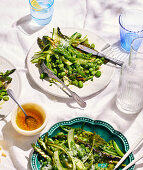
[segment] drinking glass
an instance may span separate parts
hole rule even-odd
[[[54,0],[29,0],[30,6],[31,15],[33,20],[37,23],[42,26],[49,24],[52,18],[53,14],[54,8],[53,9]]]
[[[132,42],[131,47],[131,48],[129,60],[127,63],[124,63],[121,69],[121,73],[120,78],[118,91],[117,93],[116,104],[119,110],[128,114],[134,114],[140,112],[143,107],[143,38],[137,38]]]
[[[143,37],[143,11],[138,10],[134,9],[129,9],[129,10],[122,12],[120,16],[119,17],[120,33],[120,37],[121,47],[128,52],[130,52],[130,50],[131,44],[134,39],[139,37]]]

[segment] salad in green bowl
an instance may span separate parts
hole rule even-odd
[[[31,161],[31,166],[33,170],[65,170],[104,170],[104,169],[108,170],[112,170],[123,156],[125,152],[129,149],[128,143],[125,137],[119,132],[113,129],[113,127],[107,123],[102,121],[89,119],[90,118],[80,117],[68,121],[60,122],[51,127],[49,131],[41,136],[37,141],[35,145],[33,142],[32,146],[34,150]],[[132,153],[128,158],[118,169],[122,169],[135,158],[133,157]],[[133,165],[130,169],[134,169]]]

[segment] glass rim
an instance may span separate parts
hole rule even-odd
[[[133,43],[137,40],[142,39],[142,44],[143,42],[143,37],[138,37],[134,39],[131,44],[131,51],[132,49],[135,53],[136,52],[140,54],[143,54],[143,52],[138,51],[133,47]]]
[[[30,6],[34,9],[39,10],[39,9],[34,7],[31,3],[32,0],[29,0],[29,2]],[[52,0],[52,2],[49,7],[43,8],[46,9],[51,8],[53,6],[54,2],[54,0]],[[38,0],[36,0],[36,1],[37,1]]]
[[[143,11],[142,10],[134,9],[129,9],[127,10],[122,12],[119,16],[119,25],[125,30],[129,32],[134,33],[142,32],[143,30],[143,29],[138,31],[133,31],[129,30],[122,25],[121,23],[121,19],[122,15],[129,11],[135,11],[143,14]]]

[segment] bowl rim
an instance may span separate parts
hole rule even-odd
[[[47,109],[46,108],[43,104],[39,103],[41,104],[34,102],[23,102],[22,105],[31,104],[37,105],[38,106],[42,108],[44,112],[41,113],[44,115],[45,115],[45,119],[42,125],[38,128],[34,130],[29,131],[25,130],[22,129],[17,126],[16,122],[16,118],[18,106],[15,108],[11,116],[11,121],[12,125],[17,132],[23,135],[30,136],[35,135],[39,133],[43,130],[46,125],[48,121]]]

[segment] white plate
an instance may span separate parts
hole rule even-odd
[[[102,74],[100,78],[98,78],[94,77],[94,81],[90,81],[85,82],[83,88],[79,88],[72,85],[69,86],[70,89],[75,92],[81,97],[87,97],[99,91],[107,86],[111,79],[115,69],[116,68],[112,66],[114,65],[112,64],[101,65],[101,70]],[[38,77],[40,77],[39,70],[35,65],[31,63],[31,58],[33,57],[34,53],[35,52],[40,51],[40,49],[37,44],[37,41],[36,41],[31,48],[28,54],[27,59],[27,65],[29,72],[32,78],[39,87],[45,91],[51,94],[59,97],[66,98],[69,96],[64,92],[55,84],[53,84],[50,86],[51,83],[45,80],[42,80]],[[95,45],[95,49],[99,51],[102,51],[100,50],[108,44],[101,38],[94,33],[83,29],[67,28],[61,28],[61,32],[66,35],[71,35],[76,32],[78,32],[82,34],[82,36],[87,36],[89,40],[89,43],[94,43]],[[47,35],[52,36],[50,31]]]
[[[17,69],[15,72],[10,75],[11,78],[12,76],[12,81],[9,86],[10,89],[12,89],[17,100],[18,98],[19,100],[21,89],[21,84],[20,77],[17,71]],[[14,101],[10,98],[9,99],[9,100],[4,102],[2,105],[0,105],[2,108],[0,110],[0,119],[4,118],[5,117],[11,112],[12,112],[16,105]],[[15,69],[15,66],[8,61],[8,60],[3,57],[0,56],[0,72],[5,72],[7,70]],[[0,103],[2,103],[1,101]]]

